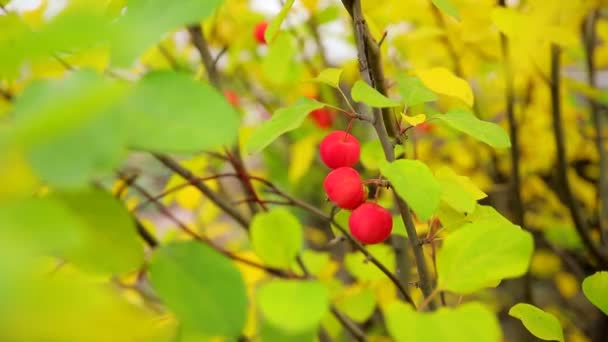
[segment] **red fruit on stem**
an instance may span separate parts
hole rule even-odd
[[[227,99],[229,103],[236,107],[239,106],[240,101],[239,98],[238,94],[235,91],[231,90],[225,90],[224,93],[225,98]]]
[[[323,184],[326,193],[329,199],[340,208],[345,209],[353,209],[360,205],[365,199],[366,195],[363,183],[359,174],[355,169],[348,167],[341,167],[330,172],[326,177]]]
[[[258,43],[262,44],[266,44],[265,36],[265,32],[269,24],[269,23],[265,21],[261,21],[263,22],[258,23],[254,29],[254,37]]]
[[[360,205],[352,212],[349,221],[349,228],[353,237],[362,243],[367,244],[376,244],[384,241],[390,236],[393,224],[391,215],[389,211],[376,203],[367,202]]]
[[[322,108],[321,109],[313,110],[310,114],[310,115],[315,122],[318,127],[326,129],[331,127],[333,123],[334,119],[333,115],[329,110]]]
[[[326,165],[331,168],[334,169],[341,167],[351,167],[359,161],[360,155],[360,145],[358,141],[355,137],[344,131],[335,131],[328,134],[323,140],[320,145],[320,154],[321,158]]]

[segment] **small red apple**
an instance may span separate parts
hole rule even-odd
[[[359,174],[355,169],[348,167],[341,167],[330,172],[326,177],[323,184],[326,193],[329,199],[340,208],[345,209],[354,209],[365,200],[366,195],[363,183]]]
[[[224,91],[224,95],[225,97],[228,101],[230,103],[235,107],[238,107],[240,103],[238,93],[234,92],[236,91],[230,90],[229,89]]]
[[[383,242],[390,236],[393,224],[391,215],[389,211],[376,203],[368,202],[360,205],[352,212],[349,218],[349,228],[353,237],[362,243],[367,244],[374,244]]]
[[[319,148],[321,158],[326,165],[331,168],[334,169],[341,167],[352,167],[359,161],[360,155],[360,145],[357,139],[350,134],[344,131],[335,131],[328,134],[322,141]]]
[[[325,129],[329,128],[332,126],[334,119],[333,113],[328,110],[324,108],[320,108],[322,109],[313,110],[310,114],[310,115],[318,127]]]
[[[265,32],[269,24],[268,22],[264,21],[262,21],[255,26],[254,31],[254,37],[258,43],[262,44],[266,44],[265,36]]]
[[[415,130],[420,133],[429,133],[433,131],[435,125],[424,122],[415,127]]]

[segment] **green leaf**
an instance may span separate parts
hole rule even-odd
[[[14,255],[19,257],[8,260],[0,257],[0,269],[4,269],[18,265],[36,256],[47,255],[65,257],[64,251],[79,245],[82,241],[82,222],[75,217],[59,200],[47,198],[32,198],[24,200],[5,202],[0,205],[0,251],[1,255]]]
[[[451,0],[431,0],[435,6],[441,10],[441,11],[455,19],[460,20],[460,15],[457,7],[453,4]]]
[[[370,262],[365,255],[357,251],[346,254],[344,258],[344,264],[347,271],[356,278],[361,281],[369,281],[385,279],[386,275]],[[394,251],[390,246],[381,244],[376,245],[371,245],[367,247],[368,252],[371,254],[390,271],[393,272],[396,270],[396,259]]]
[[[400,75],[397,76],[397,82],[399,94],[400,94],[405,105],[410,107],[425,103],[434,101],[438,99],[438,96],[433,92],[424,86],[424,84],[417,77]]]
[[[583,292],[587,298],[590,302],[601,310],[604,314],[608,315],[608,272],[602,271],[594,274],[584,279],[582,286]]]
[[[238,114],[222,95],[210,85],[196,81],[189,75],[169,71],[148,73],[143,79],[139,81],[134,92],[124,106],[124,110],[129,112],[131,121],[129,125],[130,143],[134,148],[169,153],[175,152],[182,153],[191,153],[203,150],[218,148],[225,145],[231,145],[236,142],[239,123]]]
[[[59,52],[74,52],[91,46],[107,40],[107,33],[110,19],[101,11],[93,9],[97,6],[74,6],[63,11],[53,18],[33,31],[18,15],[12,13],[0,16],[0,30],[3,34],[0,40],[0,78],[6,77],[13,78],[18,75],[20,67],[26,62],[49,61],[53,55]],[[80,29],[87,26],[86,30]]]
[[[322,9],[313,13],[315,20],[316,25],[322,25],[336,20],[340,17],[341,11],[340,6],[330,5]]]
[[[450,167],[443,167],[436,171],[436,177],[440,184],[442,189],[441,199],[457,211],[469,214],[473,212],[477,203],[477,199],[485,197],[485,194],[474,185],[468,177],[457,175]]]
[[[329,311],[329,301],[327,289],[320,283],[316,281],[305,281],[273,280],[261,286],[257,293],[257,302],[264,318],[275,327],[290,333],[301,333],[306,332],[317,327],[322,319]]]
[[[197,24],[212,14],[222,1],[218,0],[181,0],[178,6],[167,6],[166,1],[156,0],[128,0],[126,13],[120,17],[112,27],[111,36],[112,64],[119,66],[128,66],[147,49],[152,47],[159,41],[165,33],[186,25]]]
[[[252,245],[255,252],[267,265],[280,268],[288,268],[293,262],[301,249],[303,241],[303,232],[302,227],[297,218],[290,213],[287,209],[282,208],[279,208],[257,214],[253,219],[250,228],[250,236]]]
[[[439,251],[437,257],[438,287],[443,290],[451,291],[460,294],[468,294],[487,287],[495,287],[503,279],[521,276],[526,272],[529,266],[534,246],[531,234],[514,225],[490,222],[471,223],[448,235],[444,241],[443,247]]]
[[[67,259],[84,270],[104,274],[121,274],[135,270],[142,266],[144,259],[144,253],[143,244],[139,238],[131,215],[121,202],[110,194],[101,190],[90,189],[76,192],[53,193],[50,197],[61,201],[82,224],[81,229],[82,242],[67,251]]]
[[[384,108],[385,107],[396,107],[401,105],[400,102],[389,98],[385,96],[369,85],[365,81],[357,80],[351,90],[351,96],[355,101],[364,103],[372,107]]]
[[[156,250],[150,264],[150,280],[153,287],[182,324],[191,329],[210,336],[218,335],[229,337],[235,337],[239,335],[244,327],[246,319],[247,303],[246,289],[241,274],[231,261],[208,246],[194,241],[171,243]]]
[[[507,148],[511,146],[510,140],[508,135],[504,129],[498,125],[493,123],[480,120],[469,111],[465,109],[454,109],[443,115],[440,114],[432,117],[441,120],[453,128],[469,135],[474,138],[483,142],[495,148]]]
[[[301,258],[309,273],[313,275],[317,275],[323,271],[330,261],[330,255],[325,252],[319,252],[314,250],[308,249],[304,249],[301,254]],[[294,260],[291,268],[295,270],[301,270],[300,265]],[[299,272],[299,274],[303,274],[303,272]]]
[[[558,247],[564,248],[570,250],[579,251],[584,248],[582,241],[575,228],[571,226],[554,224],[547,228],[543,230],[545,237],[553,244]]]
[[[245,144],[245,150],[249,153],[256,153],[262,150],[275,140],[280,136],[299,127],[311,111],[323,107],[323,104],[313,99],[302,97],[295,103],[288,107],[279,109],[273,114],[272,118],[264,122],[255,129]]]
[[[564,340],[562,327],[559,321],[555,316],[527,303],[518,303],[509,310],[509,315],[518,319],[521,320],[526,329],[535,336],[543,340],[559,341],[563,342]]]
[[[344,290],[335,301],[336,307],[351,319],[357,322],[362,323],[368,320],[373,313],[376,307],[376,299],[373,291],[368,287],[364,287],[360,285],[354,285]]]
[[[17,99],[14,107],[15,123],[13,134],[14,142],[25,146],[27,158],[34,171],[48,184],[60,188],[70,188],[86,186],[94,176],[111,172],[121,161],[125,153],[126,132],[125,117],[111,108],[117,100],[126,95],[128,88],[123,84],[107,80],[90,71],[77,71],[61,80],[44,81],[32,83]]]
[[[339,88],[340,81],[341,75],[343,71],[342,69],[334,68],[326,68],[317,75],[313,80],[319,82],[326,84],[335,88]]]
[[[295,0],[287,0],[280,11],[277,16],[272,19],[267,28],[264,34],[265,41],[269,44],[273,42],[279,30],[282,23],[293,5]]]
[[[407,160],[403,159],[390,163],[386,163],[380,167],[381,172],[390,182],[392,186],[399,196],[409,204],[419,220],[424,221],[428,220],[434,213],[438,209],[441,196],[441,187],[439,183],[427,166],[423,162],[416,160]]]
[[[280,86],[284,87],[288,84],[299,81],[302,70],[302,64],[298,62],[296,58],[297,50],[297,46],[294,37],[290,34],[286,32],[281,32],[275,39],[272,45],[270,45],[267,53],[263,60],[262,69],[265,77],[275,86]]]
[[[497,342],[502,341],[500,326],[494,313],[480,303],[472,302],[461,305],[456,308],[441,308],[433,313],[417,312],[409,306],[400,302],[395,302],[389,306],[385,313],[387,327],[390,334],[397,342],[422,341],[429,342],[441,342],[445,341],[458,342]]]

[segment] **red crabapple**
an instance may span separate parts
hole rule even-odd
[[[365,200],[366,194],[363,183],[359,174],[355,169],[348,167],[341,167],[330,172],[326,177],[323,184],[326,193],[329,199],[340,208],[351,210],[355,208]]]
[[[263,22],[258,23],[254,29],[254,37],[258,43],[262,44],[266,44],[265,36],[265,32],[269,24],[269,23],[265,21],[261,21]]]
[[[232,90],[227,89],[229,90],[224,90],[224,95],[228,102],[232,104],[233,106],[238,107],[240,103],[240,100],[238,95],[239,94]]]
[[[352,235],[355,239],[365,244],[374,244],[382,242],[388,238],[391,233],[393,223],[392,221],[392,217],[389,211],[376,203],[368,202],[360,205],[352,212],[349,221],[349,228]]]
[[[331,168],[334,169],[341,167],[352,167],[359,161],[360,155],[360,145],[357,139],[350,134],[344,131],[335,131],[330,133],[324,138],[319,147],[321,158],[326,165]]]
[[[320,108],[322,109],[318,109],[311,111],[310,115],[315,122],[317,126],[324,129],[329,128],[332,126],[334,119],[332,113],[328,110],[324,108]]]

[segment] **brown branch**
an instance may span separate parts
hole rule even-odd
[[[342,0],[351,16],[355,26],[355,38],[358,52],[360,68],[360,73],[366,82],[377,90],[382,92],[384,86],[383,81],[383,75],[380,79],[378,76],[383,74],[379,58],[379,53],[378,48],[370,37],[370,34],[362,12],[360,0]],[[407,231],[411,247],[415,256],[420,282],[420,286],[425,297],[429,297],[432,292],[432,283],[426,263],[423,248],[418,239],[415,227],[407,204],[394,192],[394,198]],[[374,127],[381,143],[387,161],[391,162],[395,160],[393,146],[388,134],[386,126],[395,126],[383,120],[382,112],[375,108],[373,110],[375,120]],[[434,310],[435,306],[431,301],[430,308]]]
[[[566,154],[566,145],[562,121],[560,87],[560,59],[561,51],[558,45],[551,45],[551,81],[550,86],[554,136],[556,148],[557,160],[557,180],[564,194],[566,204],[569,210],[576,229],[587,250],[596,261],[600,267],[604,268],[608,267],[608,259],[594,244],[589,233],[589,227],[582,213],[578,203],[571,188],[567,173],[568,169],[568,164]]]
[[[209,79],[210,83],[217,88],[221,90],[221,83],[220,76],[215,67],[214,60],[208,48],[202,29],[200,25],[191,25],[188,29],[193,44],[196,48],[199,53],[202,62],[207,72]]]
[[[188,181],[208,198],[236,221],[244,228],[247,229],[249,225],[249,219],[246,218],[232,206],[230,202],[215,192],[201,181],[190,171],[182,166],[176,161],[167,156],[159,154],[153,154],[155,158],[168,168]]]
[[[335,318],[351,333],[356,340],[362,342],[366,342],[367,340],[366,336],[354,322],[344,314],[337,309],[334,305],[330,305],[330,309]],[[314,278],[310,273],[308,269],[302,260],[301,256],[297,256],[296,259],[297,262],[302,271],[307,277]]]
[[[522,187],[520,165],[521,165],[519,145],[519,139],[518,124],[515,115],[515,97],[513,75],[510,61],[509,42],[507,36],[501,32],[500,37],[503,62],[503,69],[505,81],[505,88],[506,110],[509,127],[509,132],[511,144],[510,150],[511,160],[511,175],[512,177],[510,186],[514,215],[514,223],[526,230],[524,204],[522,198]],[[528,271],[524,276],[523,283],[524,300],[529,303],[533,303],[532,279],[531,275]],[[506,0],[498,0],[499,6],[506,7]]]
[[[181,230],[193,239],[199,242],[204,243],[220,253],[235,261],[263,270],[268,273],[283,278],[289,278],[302,279],[302,277],[285,270],[262,265],[250,260],[241,257],[218,246],[214,242],[207,238],[199,235],[191,229],[174,215],[170,210],[157,200],[154,200],[153,196],[144,188],[136,183],[131,183],[130,187],[152,202],[157,208],[161,214],[173,222]],[[118,172],[119,176],[122,178],[128,178],[124,173]]]
[[[603,244],[608,246],[608,155],[604,143],[604,130],[606,123],[605,113],[602,113],[596,101],[588,101],[590,113],[596,129],[595,142],[599,157],[599,183],[598,187],[599,211],[598,223],[601,234]],[[593,88],[597,87],[596,75],[596,71],[594,59],[594,53],[596,41],[596,23],[598,18],[599,10],[595,9],[587,18],[584,22],[582,32],[585,51],[588,84]]]

